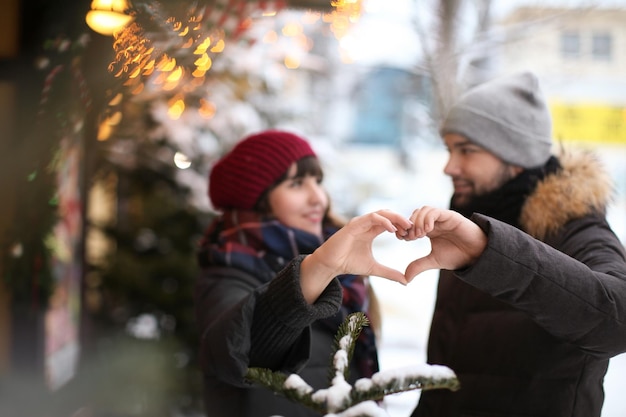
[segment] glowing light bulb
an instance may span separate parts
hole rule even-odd
[[[134,17],[125,13],[130,7],[127,0],[93,0],[90,11],[86,14],[86,22],[90,28],[96,32],[106,36],[111,36],[131,23]]]

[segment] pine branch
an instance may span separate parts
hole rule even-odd
[[[357,403],[368,400],[373,400],[382,398],[387,395],[419,389],[423,390],[442,389],[448,389],[454,391],[460,389],[460,384],[453,371],[444,366],[423,364],[411,367],[382,371],[375,373],[371,378],[366,378],[360,379],[355,382],[355,388],[352,393],[352,402]]]
[[[357,380],[353,388],[346,380],[348,373],[349,363],[352,358],[355,343],[363,327],[368,324],[368,319],[362,312],[349,315],[340,326],[335,337],[333,359],[331,367],[334,373],[329,387],[316,391],[296,374],[288,375],[261,368],[249,368],[246,378],[292,400],[306,406],[329,417],[372,417],[384,415],[375,402],[388,395],[418,389],[426,390],[441,389],[458,390],[460,385],[453,371],[445,366],[424,364],[407,368],[377,372],[370,378],[364,378]]]
[[[335,376],[337,371],[342,371],[345,379],[349,378],[349,364],[352,360],[355,344],[358,339],[363,327],[369,325],[369,321],[366,315],[361,312],[350,314],[342,323],[336,333],[333,346],[333,354],[331,357],[331,365],[329,371],[329,383]],[[346,355],[346,361],[338,362],[343,356],[344,351]]]
[[[247,373],[246,378],[263,386],[274,392],[282,395],[288,399],[301,404],[323,414],[326,408],[324,404],[319,404],[312,399],[313,389],[303,380],[296,374],[292,374],[288,376],[279,372],[275,372],[265,368],[249,368]]]

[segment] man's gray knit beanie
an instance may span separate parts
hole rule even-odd
[[[474,87],[464,94],[450,110],[440,130],[442,136],[448,133],[460,134],[472,142],[486,149],[506,162],[526,168],[533,168],[541,166],[549,159],[551,152],[552,121],[546,102],[540,90],[538,80],[535,75],[529,72],[524,72],[509,76],[501,77]]]

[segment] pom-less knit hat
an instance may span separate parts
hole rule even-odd
[[[291,164],[307,156],[316,156],[314,152],[307,141],[296,135],[288,132],[276,130],[267,130],[244,138],[227,154],[216,163],[210,172],[209,181],[209,195],[212,205],[217,209],[252,209],[264,191],[283,175]]]
[[[448,133],[460,134],[472,142],[486,149],[506,162],[526,168],[534,168],[543,165],[551,156],[552,134],[552,121],[546,102],[540,90],[538,79],[531,72],[523,72],[509,76],[498,78],[475,87],[466,92],[450,110],[440,130],[442,136]]]

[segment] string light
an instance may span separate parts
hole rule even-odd
[[[106,36],[110,36],[119,31],[129,24],[134,18],[125,12],[130,8],[129,3],[125,0],[94,0],[91,4],[91,9],[86,16],[86,22],[92,30]]]
[[[191,161],[186,155],[180,152],[176,152],[174,156],[174,163],[176,167],[182,170],[187,169],[191,166],[192,162]]]
[[[163,10],[158,2],[140,3],[133,10],[134,21],[114,33],[114,44],[115,57],[108,70],[116,77],[122,80],[130,95],[137,95],[147,91],[160,90],[174,95],[168,104],[168,115],[173,119],[179,118],[185,110],[185,95],[203,85],[217,55],[224,51],[229,41],[236,39],[252,24],[251,16],[274,16],[287,5],[285,0],[255,2],[247,0],[217,0],[210,6],[194,6],[184,11],[183,16],[171,16]],[[333,10],[327,13],[310,11],[304,13],[301,22],[290,22],[281,29],[282,35],[289,38],[302,51],[312,50],[312,41],[307,37],[303,26],[321,21],[326,22],[337,39],[341,39],[347,32],[350,26],[358,20],[362,12],[362,0],[329,0]],[[214,105],[206,102],[195,106],[202,117],[212,118],[216,110]],[[301,68],[301,59],[293,52],[284,58],[285,67],[291,69]],[[270,30],[263,38],[263,42],[274,43],[279,39],[276,31]],[[112,126],[106,122],[102,132],[102,137],[108,137],[107,131]],[[127,0],[101,0],[112,2]]]
[[[362,0],[332,0],[331,3],[334,9],[327,17],[330,24],[331,30],[337,39],[343,38],[347,33],[351,25],[357,22],[361,17],[363,10]]]

